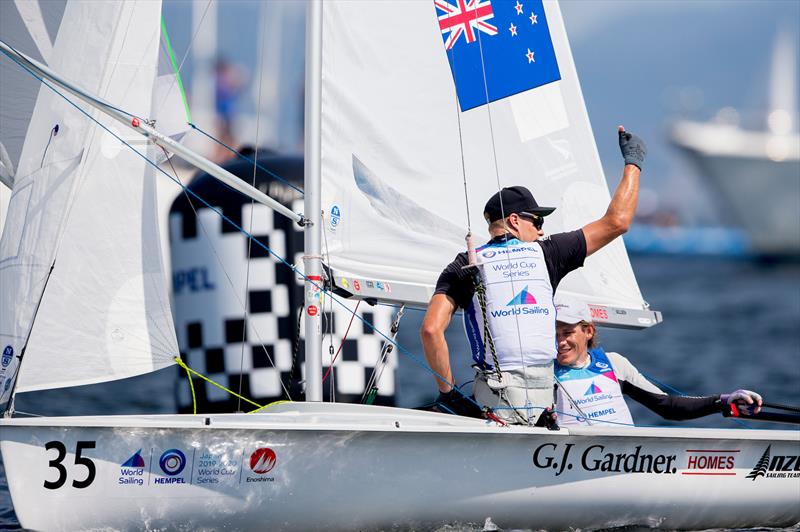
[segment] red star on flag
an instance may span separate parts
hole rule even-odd
[[[528,58],[528,62],[530,63],[535,62],[534,56],[534,52],[532,52],[528,47],[526,57]]]
[[[522,14],[523,9],[523,5],[517,0],[515,7],[517,14],[517,15]]]
[[[508,30],[510,31],[512,36],[517,36],[517,28],[512,22]]]
[[[539,16],[532,12],[530,17],[529,18],[531,21],[532,25],[534,24],[538,24],[537,18]]]

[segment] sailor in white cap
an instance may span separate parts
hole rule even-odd
[[[755,392],[739,389],[729,394],[695,397],[666,394],[643,376],[628,359],[618,353],[605,351],[596,345],[596,331],[588,305],[579,299],[558,293],[555,298],[556,318],[556,331],[558,350],[555,366],[555,375],[557,383],[557,409],[560,425],[611,423],[633,425],[633,419],[623,396],[630,397],[666,419],[677,420],[687,420],[721,412],[732,407],[743,415],[758,413],[762,404],[762,398]]]

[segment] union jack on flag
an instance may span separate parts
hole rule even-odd
[[[451,33],[445,43],[446,49],[451,49],[463,33],[468,44],[476,41],[476,29],[490,35],[496,35],[498,31],[496,26],[490,24],[485,21],[494,17],[491,0],[455,0],[456,5],[452,5],[448,0],[434,0],[435,7],[444,13],[438,17],[440,28],[443,34]]]
[[[444,51],[451,68],[460,108],[465,111],[557,81],[561,78],[544,6],[542,0],[432,0],[435,6],[435,14],[444,45]]]

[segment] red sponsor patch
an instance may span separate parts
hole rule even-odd
[[[265,474],[272,470],[276,464],[276,454],[271,448],[259,448],[251,454],[249,464],[252,471],[258,474]]]
[[[593,319],[597,319],[606,320],[608,319],[608,314],[606,309],[601,307],[590,306],[591,315]]]
[[[737,474],[733,470],[735,467],[735,459],[739,450],[692,449],[691,449],[687,451],[687,462],[682,475],[734,476]]]
[[[307,308],[307,312],[309,316],[316,316],[318,313],[318,308],[314,305],[309,305]]]

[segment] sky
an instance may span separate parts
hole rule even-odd
[[[771,56],[776,33],[781,29],[789,32],[796,51],[800,48],[800,1],[794,0],[564,0],[560,3],[594,133],[609,185],[613,188],[622,169],[615,131],[619,124],[640,135],[648,144],[649,152],[642,183],[641,209],[648,206],[676,213],[681,223],[691,225],[719,224],[725,218],[723,208],[705,182],[668,141],[669,123],[682,116],[707,120],[723,107],[739,109],[744,119],[758,126],[767,107]],[[218,54],[241,66],[250,75],[240,106],[242,113],[241,130],[254,137],[253,111],[257,106],[259,82],[264,96],[264,81],[255,70],[261,38],[274,39],[284,45],[280,68],[291,86],[280,92],[280,104],[270,111],[293,136],[301,133],[295,125],[301,105],[303,50],[302,3],[292,0],[263,3],[245,0],[225,0],[218,12]],[[185,0],[164,0],[164,15],[178,55],[187,48],[192,36],[192,3]],[[287,21],[263,33],[264,21],[281,12]],[[279,132],[265,132],[262,127],[258,136],[268,142],[288,136]],[[191,91],[193,67],[190,57],[182,72]],[[203,11],[209,4],[200,0],[193,4]]]

